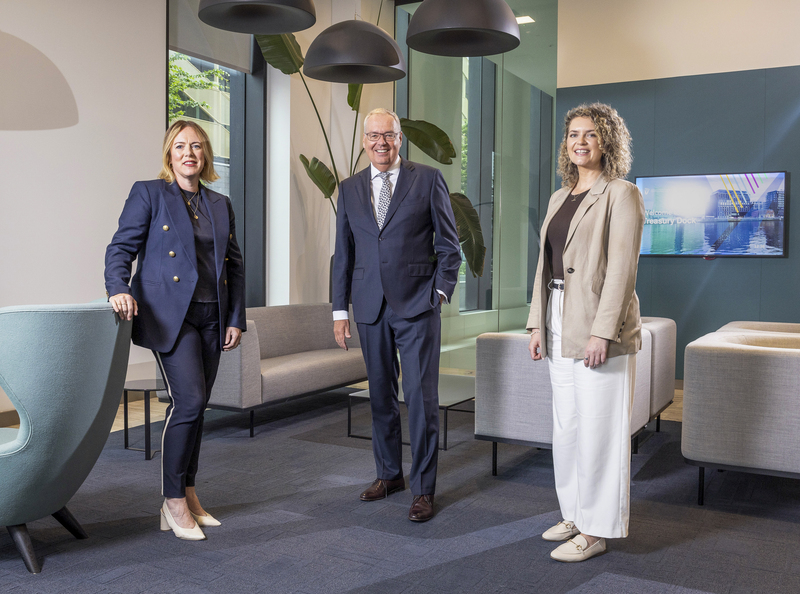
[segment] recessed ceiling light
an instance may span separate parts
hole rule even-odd
[[[517,23],[521,25],[524,24],[528,24],[536,22],[529,16],[522,16],[520,17],[516,17],[516,19]]]

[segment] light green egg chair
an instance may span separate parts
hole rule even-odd
[[[66,507],[94,466],[108,438],[119,404],[125,379],[130,345],[131,322],[120,321],[108,303],[93,302],[88,304],[19,306],[0,309],[0,384],[20,416],[19,428],[0,428],[0,525],[7,528],[29,571],[36,574],[42,569],[34,551],[26,523],[52,515],[77,538],[87,538],[86,533]]]

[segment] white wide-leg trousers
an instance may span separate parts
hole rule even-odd
[[[628,536],[630,486],[630,419],[635,380],[635,354],[615,356],[594,369],[585,367],[582,359],[561,358],[562,313],[564,292],[553,289],[550,295],[547,314],[547,356],[553,394],[553,455],[556,490],[563,519],[574,523],[584,534],[607,538],[619,538]]]

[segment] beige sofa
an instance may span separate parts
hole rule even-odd
[[[548,448],[552,447],[552,393],[547,362],[532,362],[527,349],[529,338],[527,334],[487,333],[479,336],[476,341],[475,438],[493,442],[492,473],[497,474],[497,442]],[[631,418],[631,436],[633,440],[633,453],[637,453],[639,432],[671,402],[674,391],[675,349],[675,323],[663,318],[648,318],[642,325],[642,348],[636,358],[636,382]],[[664,404],[666,384],[672,387],[668,402]],[[666,378],[670,373],[673,377],[670,385]]]
[[[209,402],[209,408],[250,413],[250,436],[254,434],[254,411],[258,408],[296,398],[349,385],[366,379],[366,367],[362,356],[356,324],[351,324],[352,339],[348,341],[349,350],[340,349],[334,340],[331,304],[326,303],[247,308],[247,331],[243,333],[240,348],[222,354],[218,374]]]
[[[706,467],[754,473],[800,478],[800,409],[797,405],[800,370],[800,324],[761,322],[730,322],[717,331],[706,335],[688,344],[685,351],[683,408],[682,453],[687,462],[699,467],[698,504],[703,505]]]

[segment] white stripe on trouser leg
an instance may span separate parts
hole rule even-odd
[[[167,393],[171,403],[170,413],[165,420],[161,437],[161,493],[164,497],[164,437],[170,420],[175,409],[175,402],[172,396],[170,384],[166,374],[165,369],[161,360],[160,353],[153,351],[155,355],[162,377],[165,383]]]
[[[585,367],[582,359],[561,358],[563,291],[553,290],[548,302],[547,319],[547,356],[553,392],[553,454],[556,488],[563,519],[574,522],[583,533],[593,536],[612,538],[624,537],[628,535],[630,467],[630,418],[635,379],[635,354],[612,357],[595,369]]]

